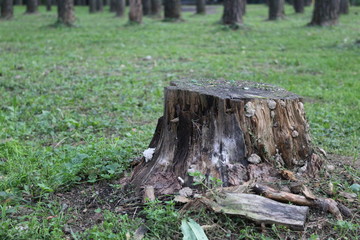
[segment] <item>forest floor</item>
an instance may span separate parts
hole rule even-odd
[[[0,239],[131,239],[131,235],[144,223],[148,229],[145,239],[181,239],[181,219],[191,217],[201,225],[211,226],[205,231],[209,239],[358,239],[360,235],[359,191],[356,187],[360,182],[360,80],[360,7],[351,7],[349,15],[341,16],[339,25],[334,27],[305,27],[311,18],[311,8],[306,8],[305,14],[294,14],[291,6],[286,6],[286,19],[279,21],[266,21],[268,9],[262,5],[248,5],[243,27],[236,31],[219,24],[222,8],[212,9],[209,15],[195,16],[188,8],[183,14],[184,21],[175,23],[164,22],[159,19],[145,18],[142,25],[127,25],[127,18],[116,18],[108,11],[90,15],[85,7],[76,7],[77,26],[73,28],[55,27],[56,9],[47,13],[42,6],[38,15],[24,15],[24,7],[15,7],[15,18],[10,21],[0,21]],[[311,179],[308,184],[316,195],[328,197],[329,184],[333,186],[331,197],[352,209],[354,217],[341,221],[323,212],[311,210],[304,232],[297,232],[275,225],[264,228],[246,219],[219,214],[203,209],[181,215],[178,210],[181,206],[173,201],[171,196],[163,196],[154,203],[142,204],[140,199],[123,189],[123,181],[131,172],[132,162],[139,159],[150,142],[157,120],[163,112],[163,89],[170,81],[180,79],[219,79],[242,80],[275,84],[304,97],[306,111],[314,144],[324,149],[329,155],[320,179]]]

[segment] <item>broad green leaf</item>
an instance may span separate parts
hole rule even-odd
[[[192,219],[186,220],[184,219],[183,218],[181,227],[183,235],[183,240],[208,240],[208,239],[204,231],[198,223],[197,223]]]

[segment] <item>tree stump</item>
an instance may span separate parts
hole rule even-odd
[[[148,185],[154,186],[157,194],[168,194],[173,193],[186,186],[191,186],[194,180],[188,173],[192,172],[199,172],[208,177],[219,178],[224,186],[232,186],[239,185],[251,179],[266,179],[267,175],[274,175],[277,169],[288,169],[295,172],[314,166],[309,162],[314,161],[312,144],[310,144],[309,127],[305,117],[304,106],[300,97],[292,93],[271,85],[249,82],[229,82],[222,80],[212,81],[174,82],[170,86],[165,88],[165,104],[164,115],[159,119],[154,136],[149,146],[155,151],[152,156],[143,159],[140,164],[135,167],[130,183],[139,188]]]

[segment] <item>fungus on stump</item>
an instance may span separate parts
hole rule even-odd
[[[306,169],[314,165],[309,163],[314,160],[303,103],[301,98],[294,94],[273,86],[264,84],[244,82],[228,82],[221,80],[216,81],[176,82],[165,88],[165,104],[164,115],[159,119],[157,127],[149,147],[155,149],[151,159],[143,160],[134,170],[130,183],[138,188],[148,185],[154,186],[156,193],[161,194],[173,193],[185,186],[192,186],[193,179],[188,172],[200,172],[206,176],[220,179],[224,186],[235,186],[254,179],[265,179],[276,172],[276,168],[286,168],[294,172]]]

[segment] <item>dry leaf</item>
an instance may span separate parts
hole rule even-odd
[[[281,173],[282,177],[288,180],[297,181],[296,177],[295,177],[294,173],[288,170],[283,170],[279,173]]]

